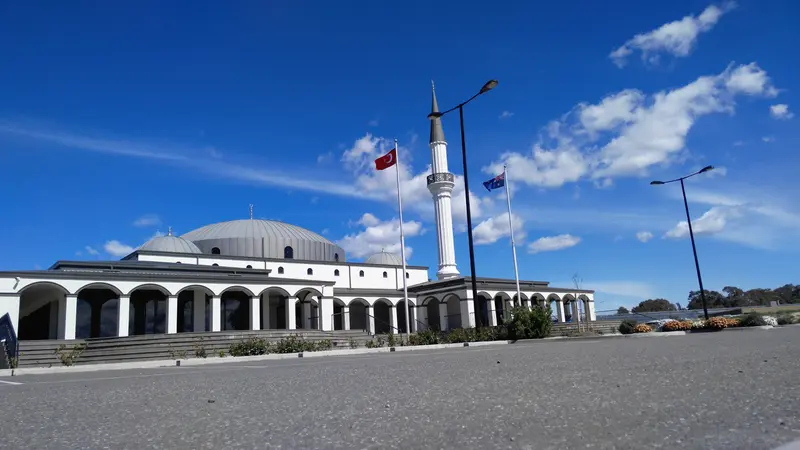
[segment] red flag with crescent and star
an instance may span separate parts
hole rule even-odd
[[[392,149],[391,151],[384,155],[374,160],[377,171],[378,170],[384,170],[395,165],[397,160],[396,155],[396,149]]]

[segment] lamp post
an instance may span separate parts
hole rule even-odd
[[[650,185],[662,185],[680,181],[687,220],[687,221],[694,258],[697,276],[700,290],[700,294],[704,313],[704,317],[707,321],[709,319],[706,299],[703,286],[701,274],[693,232],[693,231],[684,184],[684,180],[699,174],[713,170],[714,166],[706,166],[700,170],[691,174],[682,177],[667,181],[652,181]]]
[[[467,158],[464,127],[463,107],[477,97],[495,88],[498,84],[498,80],[489,80],[479,91],[467,100],[450,109],[443,112],[432,112],[427,116],[430,121],[441,117],[448,113],[458,109],[460,120],[461,142],[466,202],[466,211],[468,231],[468,237],[471,277],[471,284],[473,297],[473,301],[478,301],[474,252],[470,199],[470,195],[468,181]]]

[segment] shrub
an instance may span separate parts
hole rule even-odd
[[[395,335],[395,334],[390,332],[389,334],[388,332],[387,338],[388,346],[391,347],[396,347],[397,341]]]
[[[723,318],[726,320],[727,328],[733,328],[741,326],[741,322],[740,319],[736,318]]]
[[[645,324],[637,324],[633,329],[633,333],[648,333],[653,331],[653,330],[649,325]]]
[[[635,327],[636,327],[637,323],[635,320],[629,319],[625,319],[627,320],[623,320],[618,329],[621,334],[632,334]]]
[[[538,339],[548,337],[550,334],[553,326],[551,318],[552,312],[549,307],[545,308],[537,306],[530,309],[521,307],[514,307],[511,311],[512,318],[507,322],[506,327],[510,338],[514,340],[523,339]]]
[[[270,353],[271,345],[266,340],[255,337],[250,338],[245,340],[244,339],[237,343],[231,344],[229,348],[229,354],[234,357],[243,356],[247,356],[262,355]]]
[[[713,317],[705,322],[705,328],[713,330],[721,330],[727,328],[729,323],[727,319],[722,317]]]
[[[666,332],[671,331],[686,331],[692,328],[692,321],[672,321],[664,324],[662,330]]]
[[[87,347],[87,343],[78,343],[73,346],[68,350],[66,345],[62,344],[56,349],[55,353],[61,362],[65,366],[70,366],[74,365],[75,361],[80,357]]]
[[[785,313],[779,313],[776,319],[777,324],[780,325],[788,325],[793,324],[798,322],[796,317],[791,313],[787,313],[783,312]]]
[[[446,338],[444,334],[438,331],[430,329],[427,329],[414,334],[409,337],[409,345],[431,345],[436,344],[443,343],[447,342]]]
[[[751,312],[744,315],[740,317],[740,326],[744,327],[763,326],[767,324],[767,323],[763,316],[762,316],[756,312]]]
[[[763,318],[766,323],[766,325],[773,326],[778,326],[778,323],[776,318],[771,316],[763,316]]]

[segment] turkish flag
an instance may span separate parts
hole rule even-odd
[[[396,156],[396,148],[386,154],[374,160],[375,164],[377,170],[384,170],[390,167],[395,165],[397,160]]]

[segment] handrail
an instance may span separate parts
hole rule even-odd
[[[365,314],[367,318],[372,317],[376,323],[377,322],[387,325],[391,331],[392,329],[396,331],[397,332],[393,334],[400,334],[399,328],[393,326],[389,323],[380,319],[377,318],[373,315],[369,314]],[[333,319],[336,315],[344,315],[344,311],[339,313],[333,313],[332,316],[332,323],[334,322]],[[377,334],[375,330],[366,330],[374,334]]]

